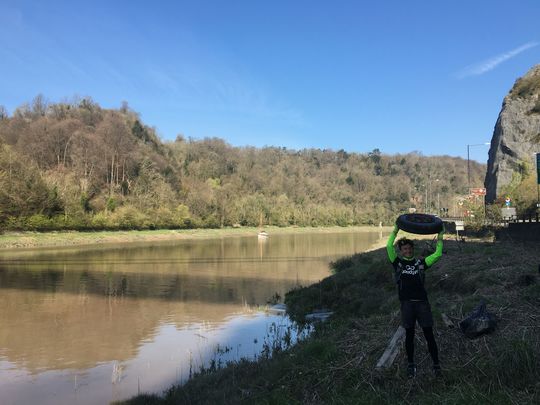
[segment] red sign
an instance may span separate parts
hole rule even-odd
[[[470,190],[470,194],[472,195],[481,196],[485,196],[486,194],[486,188],[471,188]]]

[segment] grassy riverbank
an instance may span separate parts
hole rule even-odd
[[[443,257],[425,278],[434,315],[436,334],[443,370],[443,378],[435,378],[431,371],[431,362],[420,332],[416,344],[416,358],[419,369],[419,376],[412,381],[405,378],[405,356],[402,349],[391,368],[382,371],[376,370],[375,365],[399,323],[399,306],[390,268],[383,248],[339,260],[335,265],[336,273],[317,284],[290,292],[285,299],[293,317],[301,321],[305,314],[319,308],[329,308],[336,312],[333,318],[318,327],[311,337],[288,350],[276,352],[271,358],[261,358],[258,362],[241,361],[216,371],[203,371],[183,386],[173,387],[162,396],[142,395],[130,400],[128,404],[179,403],[199,404],[220,403],[410,403],[440,404],[499,403],[531,404],[540,402],[540,316],[537,311],[540,300],[539,258],[536,246],[511,242],[494,242],[486,240],[471,240],[463,243],[447,240]],[[489,310],[497,316],[499,323],[495,332],[473,340],[466,338],[457,327],[449,328],[443,322],[440,314],[444,313],[456,324],[482,300],[486,301]],[[421,249],[427,242],[419,240],[418,244]]]
[[[259,232],[260,228],[224,228],[220,229],[161,230],[131,231],[114,231],[80,232],[75,231],[65,232],[7,232],[0,235],[0,249],[38,248],[89,245],[101,245],[115,243],[148,242],[152,242],[185,239],[198,239],[235,236],[254,236]],[[392,228],[382,228],[370,226],[360,227],[289,227],[284,228],[274,227],[265,227],[264,230],[268,232],[270,236],[278,234],[289,233],[339,232],[387,230]]]

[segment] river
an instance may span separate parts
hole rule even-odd
[[[264,238],[240,236],[210,239],[55,249],[42,249],[0,252],[0,404],[101,404],[130,397],[140,392],[160,392],[176,382],[184,381],[202,365],[208,366],[213,361],[219,364],[243,357],[253,358],[295,328],[286,317],[266,313],[260,310],[272,296],[284,297],[286,291],[300,285],[308,285],[330,275],[328,263],[342,256],[366,250],[382,237],[379,231],[279,234]]]

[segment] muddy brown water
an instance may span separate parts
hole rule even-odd
[[[366,250],[383,236],[379,231],[271,235],[263,240],[254,236],[94,247],[0,252],[0,404],[101,404],[130,397],[140,392],[161,392],[174,383],[184,381],[202,365],[220,364],[243,357],[253,358],[291,331],[293,344],[296,338],[294,325],[287,318],[257,310],[276,294],[282,296],[297,285],[308,285],[330,275],[328,263],[342,256]]]

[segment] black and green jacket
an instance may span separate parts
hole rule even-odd
[[[443,232],[439,233],[436,249],[434,253],[424,258],[418,258],[412,257],[408,258],[398,256],[394,247],[394,242],[399,230],[396,227],[389,237],[387,244],[387,253],[390,261],[394,268],[395,281],[398,285],[398,292],[400,301],[409,300],[416,300],[427,301],[427,293],[424,287],[425,274],[425,270],[430,267],[438,261],[442,255],[443,243]]]

